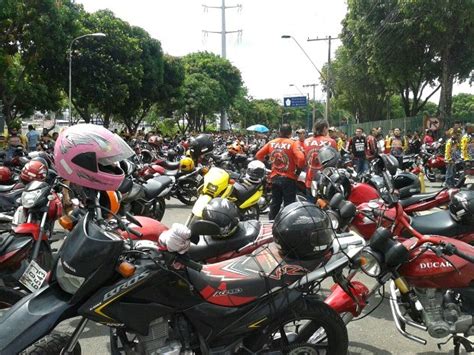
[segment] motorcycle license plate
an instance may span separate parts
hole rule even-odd
[[[33,260],[30,263],[21,277],[20,276],[19,282],[22,284],[32,292],[38,290],[42,285],[47,276],[47,271],[41,268],[41,266]]]

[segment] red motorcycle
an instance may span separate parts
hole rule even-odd
[[[425,345],[427,341],[406,331],[406,325],[426,331],[434,338],[443,338],[449,336],[454,340],[455,354],[458,354],[462,345],[468,352],[474,350],[468,339],[464,337],[474,335],[473,319],[474,311],[474,247],[463,241],[443,236],[427,236],[420,233],[407,216],[399,202],[391,195],[385,196],[387,204],[393,206],[391,210],[394,214],[392,219],[393,233],[383,227],[378,228],[371,236],[369,244],[362,254],[360,261],[361,270],[368,275],[377,279],[378,285],[370,291],[365,285],[357,281],[351,281],[332,286],[331,295],[324,301],[342,315],[345,322],[349,322],[354,316],[358,316],[367,304],[367,300],[388,281],[392,279],[390,304],[396,327],[403,336]],[[400,236],[402,231],[407,232],[404,236],[394,240],[393,235]],[[380,217],[386,212],[374,209]],[[347,280],[352,280],[355,271],[348,275]],[[439,223],[433,222],[433,229],[438,229]],[[471,232],[473,227],[469,226]]]
[[[0,234],[0,276],[4,285],[16,287],[20,285],[31,292],[40,288],[45,280],[53,262],[53,257],[50,242],[53,235],[55,222],[62,214],[62,203],[58,192],[63,184],[57,182],[52,186],[44,182],[34,181],[26,186],[21,196],[21,205],[16,211],[12,221],[12,232]]]

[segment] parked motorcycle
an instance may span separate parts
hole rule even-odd
[[[155,353],[195,351],[233,353],[241,351],[260,352],[264,351],[295,352],[322,349],[331,354],[345,353],[347,349],[347,333],[341,318],[307,290],[327,277],[338,274],[360,251],[363,245],[362,238],[335,239],[329,260],[313,260],[299,261],[283,258],[273,245],[262,248],[250,255],[215,264],[201,266],[183,256],[158,249],[156,245],[148,242],[126,242],[105,224],[94,219],[94,210],[90,210],[74,229],[63,245],[57,262],[52,272],[50,285],[26,297],[8,311],[0,321],[0,353],[18,353],[42,337],[46,337],[41,345],[47,348],[51,341],[48,335],[57,323],[65,319],[80,316],[81,320],[67,343],[62,345],[65,352],[77,350],[79,338],[89,319],[108,325],[120,340],[110,346],[113,354],[123,351],[140,351]],[[26,353],[32,353],[37,349],[33,346]]]

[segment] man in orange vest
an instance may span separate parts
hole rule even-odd
[[[318,153],[321,148],[326,146],[330,146],[337,149],[336,141],[328,135],[328,121],[325,119],[317,119],[313,128],[313,137],[307,138],[305,141],[304,148],[307,168],[305,184],[308,191],[307,195],[309,202],[313,200],[310,189],[311,189],[311,182],[317,179],[318,173],[322,168],[318,158]]]
[[[279,211],[283,200],[285,206],[296,201],[296,182],[297,178],[296,169],[302,169],[305,163],[304,154],[299,143],[291,139],[292,130],[289,124],[283,124],[280,129],[280,137],[272,140],[259,150],[256,155],[257,159],[263,161],[268,155],[272,166],[272,170],[270,176],[272,183],[272,200],[268,219],[273,220]]]

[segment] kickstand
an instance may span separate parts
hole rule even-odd
[[[459,336],[454,336],[454,355],[460,355],[461,345],[463,346],[467,353],[471,353],[474,352],[474,346],[473,348],[474,343],[468,340],[467,338]]]

